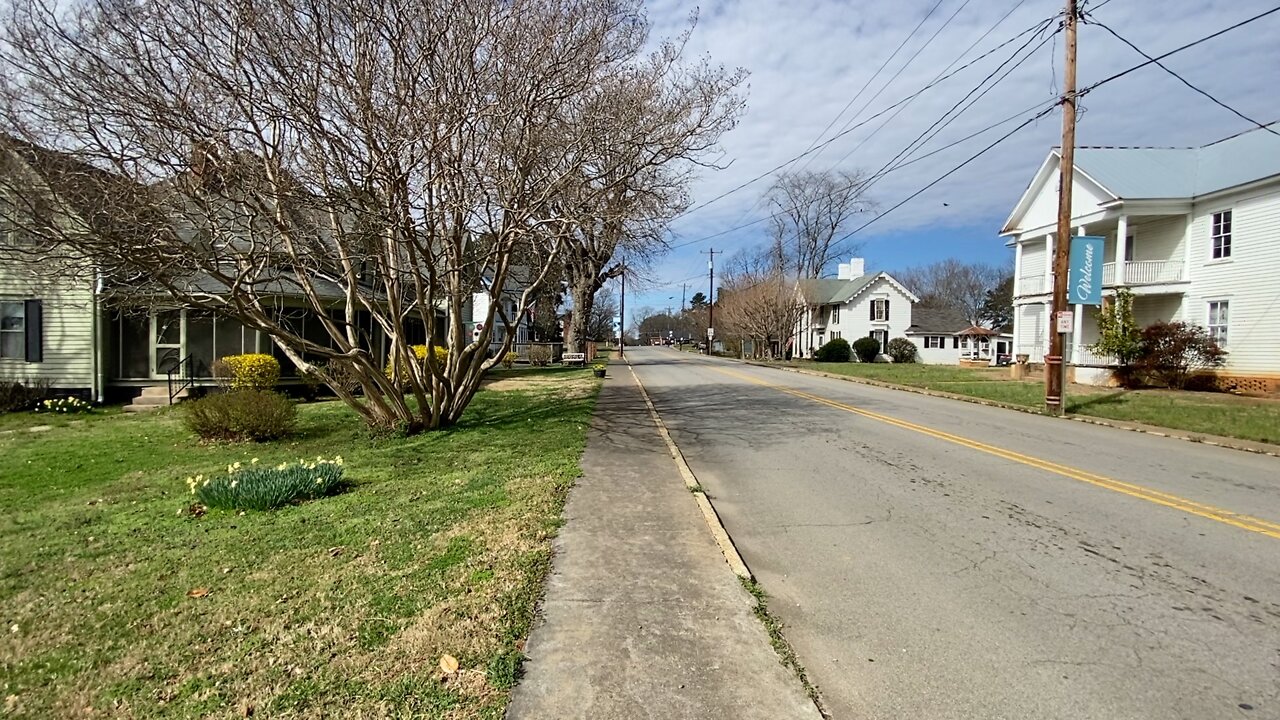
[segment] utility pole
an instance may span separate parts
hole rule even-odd
[[[1063,120],[1057,226],[1053,259],[1053,283],[1049,324],[1049,347],[1045,359],[1045,410],[1052,415],[1062,415],[1064,408],[1064,334],[1059,332],[1057,326],[1059,314],[1067,312],[1067,292],[1071,230],[1072,187],[1073,181],[1077,101],[1076,92],[1077,36],[1077,0],[1066,0],[1064,20],[1065,44],[1064,86],[1062,101]]]
[[[708,319],[707,346],[707,354],[711,356],[714,339],[714,256],[717,254],[723,254],[724,251],[715,251],[712,247],[706,251],[701,252],[709,255],[708,267],[709,271]]]
[[[622,272],[620,276],[621,282],[619,313],[619,359],[625,358],[625,285],[626,269],[625,260],[621,262]]]
[[[683,314],[685,307],[685,301],[688,283],[682,283],[682,295],[680,309],[681,313]]]

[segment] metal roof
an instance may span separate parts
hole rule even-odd
[[[1123,199],[1193,198],[1280,174],[1280,136],[1267,129],[1259,128],[1198,148],[1079,147],[1075,154],[1075,165],[1114,194]]]
[[[877,273],[864,275],[851,280],[831,279],[809,279],[801,281],[801,291],[806,302],[813,305],[845,303],[881,275]]]

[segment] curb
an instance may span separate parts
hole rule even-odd
[[[645,403],[655,424],[669,451],[687,487],[695,498],[711,533],[731,569],[739,577],[749,581],[754,579],[711,503],[704,492],[693,490],[700,489],[700,484],[670,434],[645,388],[628,360],[624,359],[635,383],[640,390]]]
[[[1058,418],[1024,406],[887,382],[800,368],[772,365],[764,363],[727,358],[718,358],[745,365],[832,379],[933,397],[1010,410],[1053,419],[1068,420],[1098,426],[1168,438],[1193,443],[1273,457],[1280,457],[1280,447],[1266,443],[1246,444],[1217,436],[1210,437],[1178,430],[1072,414]]]

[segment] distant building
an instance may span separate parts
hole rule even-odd
[[[879,341],[882,353],[890,338],[902,337],[912,323],[912,307],[919,299],[887,273],[866,274],[864,258],[852,258],[849,263],[839,263],[837,278],[802,280],[799,287],[800,300],[806,307],[792,340],[792,352],[797,357],[812,357],[815,351],[830,340],[842,338],[851,343],[862,337],[873,337]]]

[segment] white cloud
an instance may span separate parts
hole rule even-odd
[[[694,186],[694,202],[703,202],[802,152],[920,21],[936,0],[864,0],[858,3],[812,0],[788,2],[734,0],[703,5],[689,51],[751,72],[747,115],[722,144],[733,165],[726,171],[704,173]],[[1053,113],[866,230],[872,255],[876,237],[892,234],[895,243],[942,228],[989,227],[994,247],[997,228],[1060,133],[1060,115]],[[1077,137],[1080,145],[1200,145],[1250,128],[1249,124],[1202,98],[1153,65],[1087,95]],[[1280,119],[1280,97],[1273,85],[1280,62],[1280,13],[1169,59],[1169,66],[1245,114],[1265,122]],[[1097,18],[1151,54],[1159,54],[1270,8],[1270,0],[1113,0],[1096,11]],[[923,95],[871,138],[877,120],[830,145],[809,167],[831,167],[862,141],[866,143],[840,166],[876,170],[928,126],[1013,50],[1014,45]],[[1062,45],[1060,36],[1014,72],[925,148],[927,152],[1038,102],[1052,100],[1061,89]],[[925,85],[1018,0],[971,0],[929,47],[859,116],[864,119]],[[1001,135],[995,131],[886,176],[872,191],[882,208],[890,207]],[[754,205],[768,180],[676,221],[677,242],[718,232],[762,214]],[[1079,46],[1081,87],[1143,60],[1099,27],[1082,26]],[[1061,10],[1059,0],[1027,0],[965,59],[971,58]],[[965,0],[944,0],[936,12],[837,125],[841,127]],[[648,5],[656,37],[680,31],[692,7],[673,0],[659,0]],[[704,244],[680,250],[658,265],[656,274],[667,282],[697,273],[706,263],[696,253]],[[756,230],[748,230],[712,243],[730,248],[759,240]],[[921,246],[924,255],[945,256],[945,249]]]

